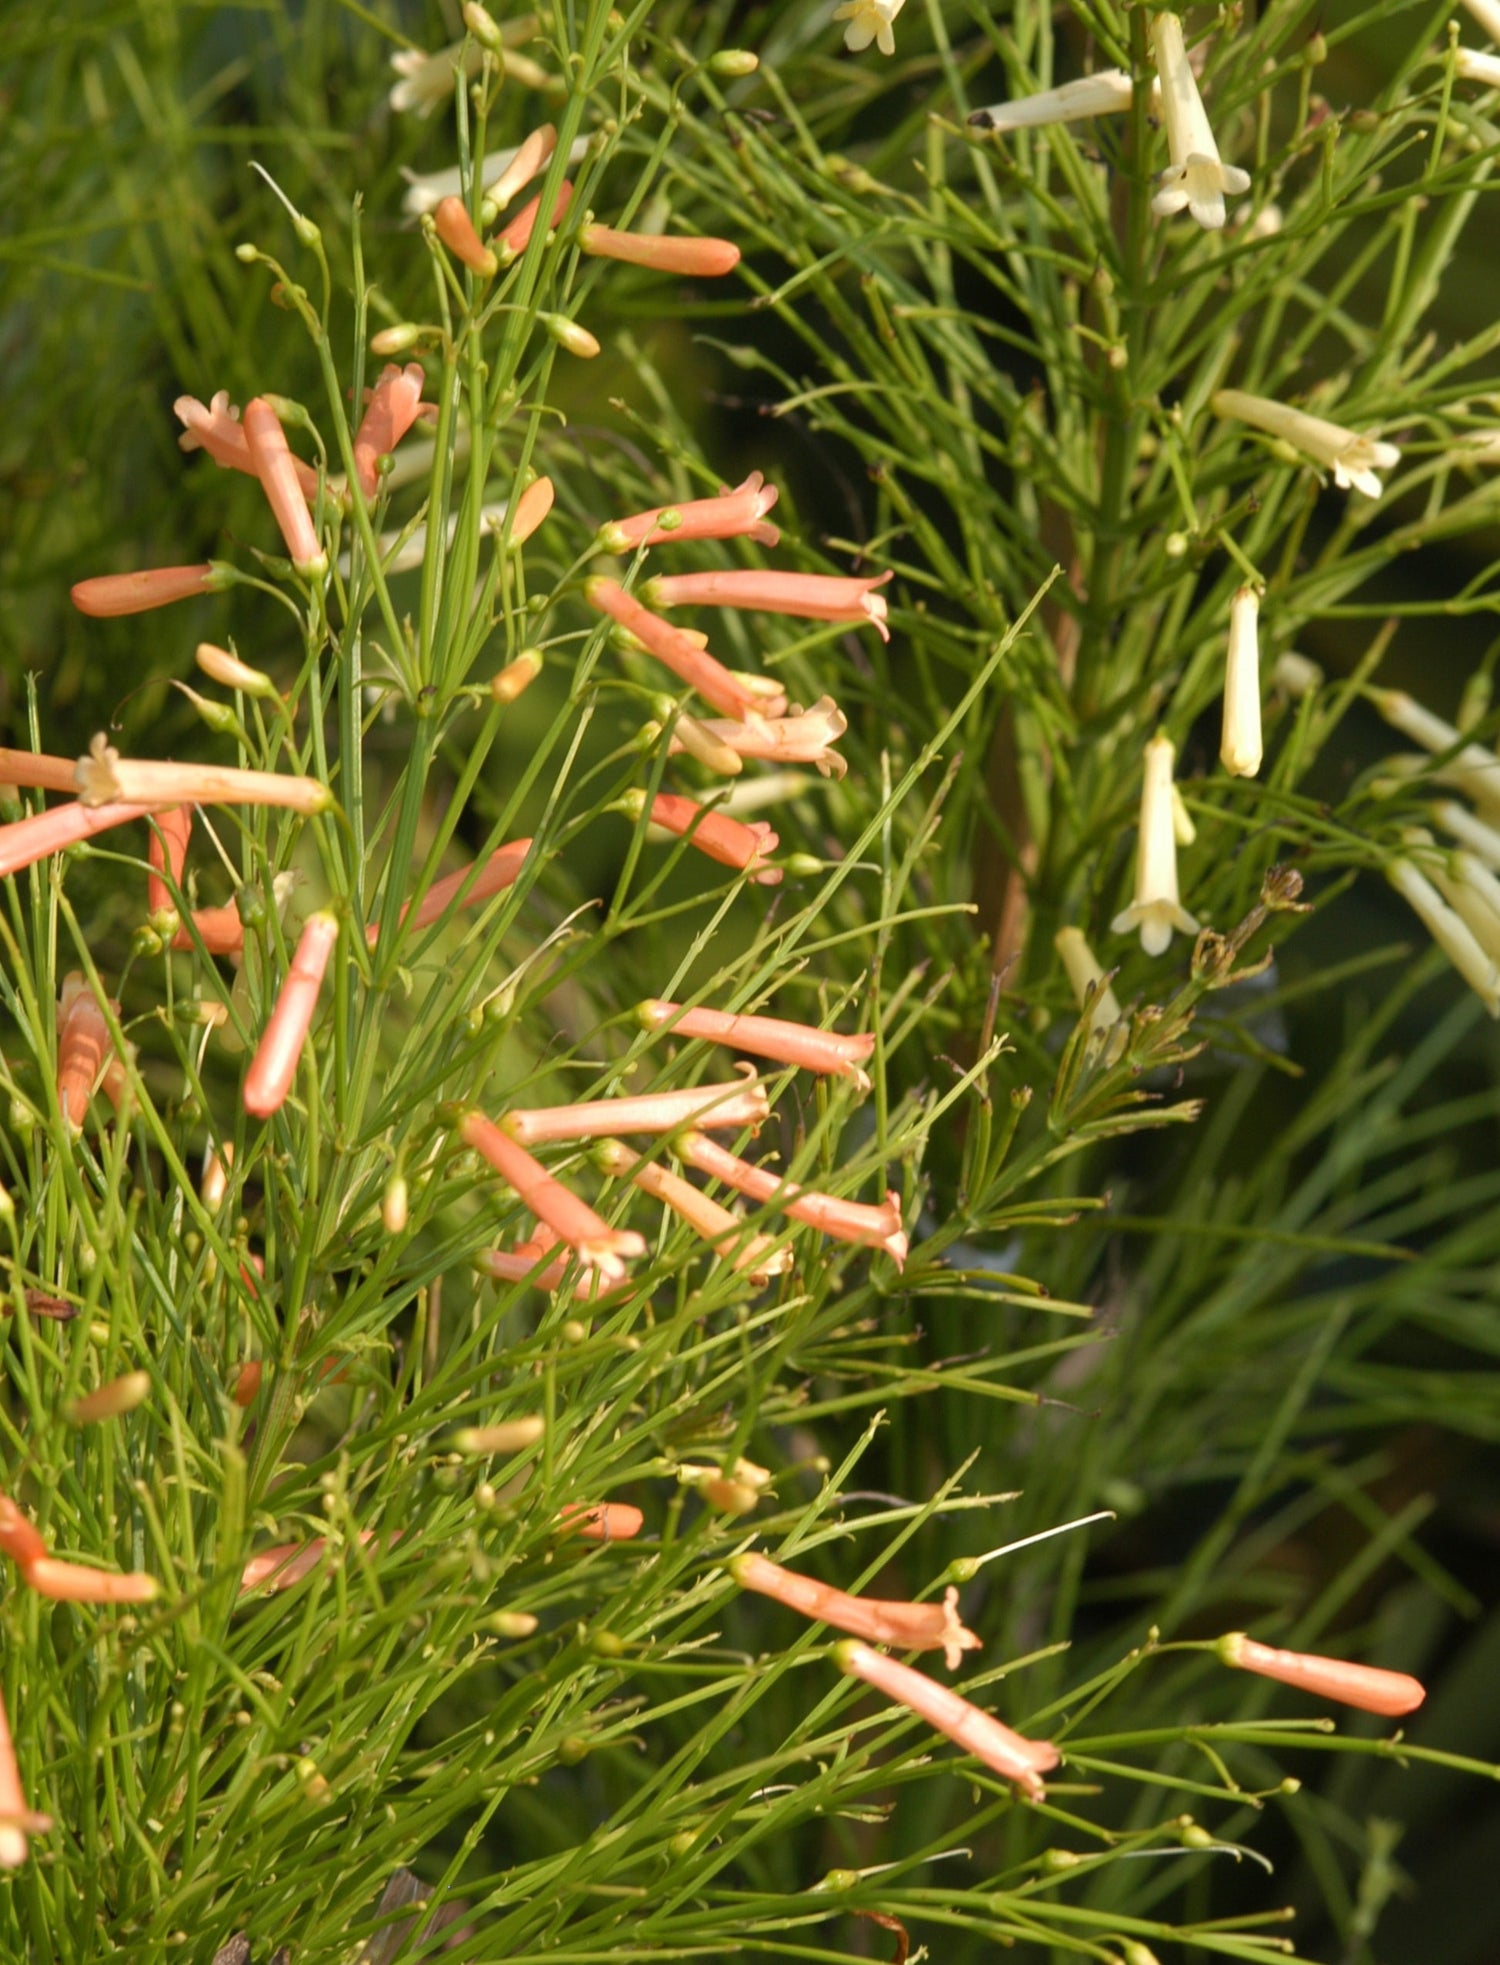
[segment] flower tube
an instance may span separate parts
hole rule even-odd
[[[56,1086],[60,1106],[68,1124],[75,1132],[83,1126],[91,1097],[113,1048],[107,1020],[80,972],[74,970],[64,978],[57,1012],[58,1054]]]
[[[1079,928],[1068,926],[1056,931],[1054,945],[1062,961],[1079,1010],[1088,1013],[1091,1043],[1107,1045],[1107,1062],[1114,1063],[1123,1050],[1125,1038],[1120,1007],[1102,968]]]
[[[227,582],[213,562],[190,565],[155,568],[125,574],[94,577],[75,583],[69,591],[76,610],[92,618],[111,618],[143,612],[220,589]]]
[[[207,954],[217,956],[237,955],[243,951],[245,938],[243,921],[236,906],[231,904],[192,911],[188,923],[180,924],[172,935],[170,946],[173,950],[191,952],[201,946]]]
[[[1491,90],[1500,89],[1500,54],[1461,47],[1456,50],[1455,64],[1458,77],[1463,80],[1474,81]],[[1500,6],[1496,6],[1497,25],[1500,25]]]
[[[886,598],[875,591],[894,577],[890,571],[878,576],[853,578],[758,569],[717,571],[652,577],[642,590],[652,606],[665,608],[695,604],[754,609],[825,621],[846,621],[874,625],[883,640],[889,641]]]
[[[1366,693],[1383,720],[1433,754],[1452,753],[1441,774],[1457,783],[1482,805],[1500,806],[1500,756],[1481,744],[1465,742],[1461,731],[1429,710],[1403,690],[1371,688]]]
[[[520,144],[490,152],[479,167],[480,189],[501,209],[547,165],[556,147],[556,130],[551,124],[543,124]],[[402,167],[408,185],[403,200],[403,211],[414,216],[433,210],[443,197],[463,192],[462,173],[457,167],[421,176]],[[569,155],[569,167],[584,161],[591,139],[586,135],[574,140]]]
[[[636,1155],[617,1140],[604,1139],[594,1155],[602,1170],[616,1177],[624,1177],[679,1216],[753,1282],[760,1286],[773,1274],[786,1272],[793,1260],[790,1247],[774,1248],[770,1236],[747,1234],[742,1220],[667,1168]]]
[[[1297,1687],[1324,1698],[1388,1717],[1403,1716],[1421,1706],[1427,1693],[1421,1683],[1410,1675],[1322,1656],[1275,1648],[1257,1642],[1243,1633],[1229,1633],[1214,1646],[1223,1663]]]
[[[285,774],[212,765],[123,759],[101,732],[92,741],[89,752],[77,761],[75,780],[83,805],[96,807],[125,804],[147,807],[188,803],[284,807],[311,816],[328,811],[334,803],[332,792],[317,780]]]
[[[1117,68],[1103,70],[1069,83],[1022,98],[1000,102],[974,111],[967,119],[970,126],[995,134],[1021,129],[1095,118],[1129,110],[1133,97],[1132,77]]]
[[[281,1591],[291,1587],[317,1567],[329,1546],[328,1537],[318,1536],[306,1542],[292,1542],[274,1546],[250,1558],[241,1570],[240,1594],[267,1583],[272,1590]],[[363,1530],[358,1534],[361,1545],[368,1545],[374,1538],[374,1530]]]
[[[902,1227],[899,1196],[889,1190],[882,1205],[865,1204],[809,1190],[739,1158],[693,1129],[679,1134],[672,1148],[687,1164],[766,1205],[773,1205],[833,1238],[883,1250],[902,1268],[910,1245]]]
[[[873,1054],[875,1039],[873,1032],[847,1036],[776,1018],[728,1013],[702,1007],[685,1009],[667,1000],[649,999],[636,1005],[637,1020],[649,1031],[670,1026],[673,1034],[706,1040],[822,1074],[843,1076],[864,1093],[870,1090],[870,1079],[861,1067]]]
[[[173,892],[161,875],[169,872],[174,889],[181,891],[184,866],[192,828],[192,809],[180,806],[167,809],[157,814],[148,830],[148,859],[151,870],[147,884],[148,913],[152,916],[175,916],[176,904]]]
[[[96,805],[74,802],[31,815],[0,827],[0,877],[8,876],[115,826],[145,817],[157,810],[161,801],[124,802],[116,800]]]
[[[495,244],[513,256],[522,252],[531,240],[541,211],[541,194],[537,195],[509,223],[496,237]],[[569,180],[564,179],[555,198],[548,223],[548,230],[555,230],[565,214],[571,202],[573,187]]]
[[[451,906],[474,907],[513,886],[533,842],[529,836],[500,846],[481,863],[468,865],[430,884],[412,912],[412,902],[403,903],[399,921],[414,930],[425,929],[439,920]],[[372,947],[379,937],[379,922],[371,923],[366,931],[367,940]]]
[[[1171,215],[1187,207],[1193,218],[1206,229],[1221,229],[1226,222],[1225,194],[1239,195],[1250,189],[1250,176],[1241,168],[1223,165],[1186,51],[1180,17],[1165,11],[1151,17],[1150,31],[1160,83],[1162,109],[1167,131],[1170,165],[1162,174],[1151,208],[1159,216]]]
[[[1033,1799],[1045,1798],[1042,1775],[1058,1765],[1060,1754],[1051,1743],[1032,1741],[1016,1733],[945,1686],[852,1638],[834,1646],[833,1657],[840,1670],[871,1685],[890,1699],[905,1706]]]
[[[476,1267],[493,1280],[529,1283],[534,1287],[550,1293],[561,1287],[567,1268],[566,1258],[560,1257],[539,1271],[537,1266],[553,1245],[534,1240],[521,1243],[508,1250],[496,1248],[482,1251],[476,1259]]]
[[[603,526],[596,540],[602,550],[618,554],[639,547],[688,540],[746,537],[771,548],[779,544],[780,530],[763,516],[776,505],[779,494],[776,486],[766,486],[760,472],[753,472],[737,488],[724,490],[717,496],[648,510]]]
[[[1438,859],[1433,868],[1433,877],[1444,897],[1467,924],[1485,952],[1491,959],[1500,962],[1500,881],[1479,857],[1460,849]]]
[[[178,439],[179,447],[186,453],[202,447],[218,466],[251,475],[257,475],[237,409],[231,406],[227,392],[219,391],[207,407],[193,397],[184,395],[174,402],[173,411],[185,427]],[[316,496],[319,474],[313,467],[294,457],[293,468],[303,494],[310,501]]]
[[[784,693],[767,705],[685,632],[660,619],[614,581],[596,576],[585,583],[585,600],[633,635],[643,647],[714,708],[732,719],[777,712],[786,708]]]
[[[100,1604],[138,1604],[153,1601],[159,1593],[157,1579],[143,1572],[111,1572],[45,1555],[36,1559],[23,1569],[23,1577],[28,1586],[51,1600]]]
[[[496,254],[482,243],[461,197],[452,196],[441,199],[431,216],[438,238],[459,261],[484,280],[492,279],[498,270],[499,263]]]
[[[725,1566],[740,1587],[764,1594],[806,1616],[870,1641],[908,1650],[943,1649],[948,1670],[957,1670],[964,1652],[981,1648],[981,1640],[963,1625],[957,1613],[958,1589],[949,1586],[941,1604],[923,1604],[854,1596],[785,1568],[754,1552],[734,1556]]]
[[[1332,471],[1338,489],[1356,489],[1369,498],[1379,498],[1384,488],[1376,470],[1395,468],[1402,454],[1396,445],[1356,433],[1341,425],[1269,399],[1233,389],[1221,389],[1210,398],[1210,408],[1221,418],[1239,420],[1289,443],[1312,459],[1319,467]]]
[[[327,571],[327,560],[309,511],[283,427],[274,407],[265,398],[257,397],[245,406],[242,425],[251,460],[297,572],[312,578]]]
[[[1455,910],[1447,905],[1427,878],[1407,859],[1395,858],[1384,868],[1389,882],[1412,907],[1464,980],[1477,993],[1491,1017],[1500,1019],[1500,969],[1485,952],[1471,928]]]
[[[1500,0],[1463,0],[1466,9],[1492,41],[1500,42]]]
[[[352,443],[355,474],[367,501],[375,499],[379,484],[378,457],[393,452],[419,415],[425,374],[420,363],[410,362],[404,368],[391,363],[381,372]]]
[[[539,1220],[574,1250],[587,1268],[597,1269],[608,1282],[624,1280],[626,1259],[645,1254],[645,1240],[637,1231],[611,1229],[601,1217],[496,1125],[477,1110],[469,1110],[459,1121],[458,1132],[465,1145],[478,1152]]]
[[[716,741],[723,743],[743,757],[783,763],[808,763],[814,765],[822,776],[845,777],[848,763],[831,747],[847,730],[847,720],[831,697],[822,697],[810,710],[774,718],[757,715],[746,721],[735,722],[722,719],[704,719],[703,726]],[[687,747],[674,737],[669,748],[672,754]]]
[[[1252,777],[1258,772],[1263,754],[1258,638],[1259,593],[1253,586],[1241,586],[1232,598],[1223,695],[1223,714],[1220,758],[1229,775]]]
[[[1179,904],[1177,850],[1172,804],[1174,747],[1164,734],[1159,733],[1145,745],[1138,839],[1135,890],[1133,903],[1113,919],[1111,931],[1120,935],[1139,928],[1142,950],[1156,957],[1166,951],[1174,929],[1196,935],[1201,924]]]
[[[765,864],[766,856],[778,849],[779,835],[764,821],[744,822],[706,808],[688,797],[660,792],[651,801],[648,823],[683,838],[720,864],[745,872],[760,884],[777,884],[784,878],[781,868]],[[634,820],[646,809],[646,793],[633,790],[621,800],[622,809]]]
[[[586,1541],[601,1543],[634,1539],[641,1529],[645,1520],[641,1510],[631,1504],[608,1502],[600,1504],[569,1504],[560,1511],[559,1522],[571,1533]]]
[[[1500,831],[1476,817],[1455,800],[1441,800],[1431,808],[1435,821],[1460,841],[1490,868],[1500,870]]]
[[[237,690],[256,698],[271,698],[277,695],[275,684],[267,674],[244,663],[229,651],[204,641],[195,649],[195,662],[203,674],[221,686]]]
[[[597,1139],[613,1133],[667,1134],[687,1125],[730,1129],[757,1128],[770,1117],[766,1091],[749,1065],[745,1076],[735,1081],[636,1096],[608,1097],[571,1105],[508,1111],[498,1124],[508,1136],[526,1146],[583,1139]]]
[[[71,794],[76,790],[74,775],[77,761],[18,749],[0,748],[0,783],[18,788],[46,790]]]
[[[663,272],[685,276],[716,277],[729,274],[741,259],[740,247],[724,239],[704,236],[671,236],[620,231],[591,223],[582,227],[578,237],[579,248],[587,255],[603,257]]]
[[[7,1496],[0,1495],[0,1550],[23,1569],[48,1553],[46,1542],[16,1503]]]
[[[329,911],[319,911],[308,918],[276,1002],[246,1076],[242,1096],[244,1108],[251,1116],[266,1119],[278,1110],[288,1094],[317,1003],[323,977],[338,934],[338,918]]]
[[[51,1818],[33,1811],[28,1807],[22,1784],[19,1765],[4,1704],[0,1698],[0,1867],[9,1869],[18,1867],[25,1862],[29,1853],[28,1835],[46,1834],[53,1826]]]

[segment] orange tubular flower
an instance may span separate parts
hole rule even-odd
[[[889,571],[877,577],[854,578],[754,569],[655,576],[642,589],[652,606],[665,608],[696,604],[756,609],[827,621],[869,622],[888,642],[887,603],[877,590],[894,576]]]
[[[571,1504],[560,1511],[559,1522],[570,1532],[587,1541],[603,1543],[633,1539],[641,1530],[644,1520],[642,1512],[631,1504],[610,1502],[596,1505]]]
[[[379,486],[378,458],[393,451],[418,417],[425,375],[420,363],[412,362],[403,368],[393,364],[384,368],[373,390],[353,442],[354,473],[368,502],[374,500]]]
[[[231,406],[227,392],[221,391],[215,394],[208,407],[190,396],[179,397],[173,404],[174,412],[186,428],[178,440],[180,448],[186,452],[203,447],[218,466],[257,475],[237,409]],[[292,462],[303,494],[309,501],[316,495],[318,480],[317,471],[297,458]]]
[[[604,525],[597,539],[602,550],[619,554],[637,547],[689,540],[746,537],[771,548],[779,544],[780,530],[763,516],[775,506],[779,495],[776,486],[765,486],[761,472],[753,472],[739,487],[722,491],[719,496],[650,510]],[[661,523],[669,514],[675,522],[667,526]]]
[[[257,397],[245,406],[242,426],[252,462],[296,569],[309,578],[327,570],[327,558],[314,527],[297,471],[297,462],[290,450],[280,419],[267,399]]]
[[[22,1572],[27,1585],[50,1600],[99,1604],[137,1604],[153,1601],[160,1591],[155,1578],[143,1572],[107,1572],[94,1567],[45,1556],[34,1560]]]
[[[1385,1669],[1267,1646],[1241,1633],[1226,1634],[1215,1646],[1222,1662],[1304,1690],[1320,1697],[1388,1717],[1398,1717],[1414,1711],[1425,1701],[1425,1689],[1415,1677]]]
[[[566,1274],[567,1262],[565,1257],[559,1257],[540,1270],[537,1266],[555,1244],[530,1239],[507,1250],[497,1248],[483,1251],[476,1260],[480,1270],[494,1280],[527,1283],[550,1294],[560,1287]]]
[[[526,205],[497,236],[496,244],[517,255],[528,245],[535,229],[541,208],[540,194]],[[564,180],[556,197],[548,225],[554,231],[565,214],[571,201],[573,187],[570,181]]]
[[[749,1235],[739,1218],[667,1168],[637,1156],[616,1139],[602,1140],[595,1157],[602,1170],[617,1177],[624,1177],[685,1220],[721,1255],[758,1285],[791,1267],[793,1253],[789,1247],[775,1249],[767,1235]]]
[[[942,1604],[921,1604],[853,1596],[785,1568],[756,1553],[746,1553],[733,1558],[725,1567],[741,1587],[766,1595],[807,1616],[871,1641],[910,1650],[942,1648],[948,1669],[956,1670],[965,1651],[981,1649],[981,1641],[961,1623],[957,1613],[957,1589],[947,1588]]]
[[[433,224],[439,238],[452,254],[480,278],[487,280],[494,277],[499,263],[495,253],[482,243],[461,197],[449,196],[440,200],[433,213]]]
[[[25,1570],[35,1561],[48,1555],[47,1546],[43,1538],[16,1503],[7,1496],[0,1495],[0,1551]]]
[[[511,547],[519,546],[531,537],[549,515],[555,499],[555,487],[550,477],[543,475],[535,479],[517,498],[510,532]]]
[[[426,891],[413,914],[410,902],[402,904],[400,920],[414,930],[424,929],[439,920],[452,904],[462,907],[477,906],[513,885],[532,843],[531,837],[527,837],[502,845],[481,864],[469,865],[434,882]],[[373,947],[379,935],[379,923],[373,923],[366,930],[367,940]]]
[[[764,1204],[771,1204],[833,1238],[884,1250],[901,1268],[908,1252],[908,1239],[902,1227],[899,1197],[891,1190],[882,1206],[864,1204],[808,1190],[740,1159],[693,1129],[678,1135],[673,1149],[686,1163]]]
[[[503,1133],[525,1145],[600,1138],[613,1133],[669,1134],[688,1124],[736,1130],[759,1127],[770,1116],[766,1094],[752,1067],[745,1066],[746,1076],[736,1081],[631,1097],[610,1097],[566,1106],[509,1110],[499,1123]]]
[[[191,928],[186,924],[179,926],[172,936],[170,948],[180,951],[193,951],[201,944],[208,955],[227,956],[242,953],[244,946],[244,925],[237,908],[232,904],[197,910],[190,915]]]
[[[636,1231],[611,1229],[596,1212],[553,1176],[520,1145],[480,1112],[470,1110],[459,1122],[458,1130],[464,1144],[478,1152],[539,1219],[574,1250],[587,1268],[596,1269],[610,1283],[624,1280],[626,1259],[645,1254],[645,1239]]]
[[[22,750],[0,748],[0,783],[21,788],[47,790],[71,794],[75,789],[73,774],[75,761]]]
[[[103,1012],[79,972],[73,971],[64,978],[57,1014],[58,1044],[57,1089],[60,1106],[70,1127],[76,1131],[82,1127],[91,1097],[113,1048],[109,1028]]]
[[[726,1013],[706,1008],[685,1009],[668,1001],[649,999],[635,1006],[638,1020],[647,1030],[659,1030],[670,1025],[673,1034],[719,1043],[766,1058],[818,1072],[848,1078],[863,1093],[870,1090],[870,1079],[861,1067],[874,1053],[874,1033],[848,1036],[774,1018]]]
[[[717,277],[730,273],[741,259],[740,247],[726,240],[708,236],[673,236],[642,234],[618,231],[593,223],[582,227],[577,243],[585,254],[604,257],[663,272],[687,276]]]
[[[708,718],[702,725],[712,738],[745,757],[783,763],[812,763],[822,776],[844,777],[848,764],[831,746],[846,732],[847,720],[832,699],[825,696],[809,711],[774,718],[759,716],[740,723]],[[686,747],[674,736],[670,748],[672,753]]]
[[[557,138],[555,126],[544,124],[527,136],[517,148],[511,160],[497,178],[485,187],[487,196],[492,200],[497,210],[503,209],[517,193],[535,178],[547,165],[555,151]]]
[[[253,1557],[243,1566],[240,1585],[240,1594],[264,1584],[277,1591],[288,1589],[316,1568],[328,1548],[328,1537],[317,1536],[306,1542],[295,1542],[274,1546]],[[374,1530],[362,1530],[359,1537],[361,1544],[368,1545],[374,1538]]]
[[[682,795],[660,793],[652,799],[649,822],[683,838],[719,863],[750,874],[760,884],[778,884],[783,876],[781,868],[765,864],[765,856],[775,851],[780,838],[765,821],[743,822],[725,814],[710,810]],[[627,794],[622,806],[633,819],[645,809],[645,793]]]
[[[146,569],[127,574],[94,577],[75,583],[70,590],[75,609],[96,619],[136,614],[219,589],[225,582],[212,562],[190,565]]]
[[[833,1659],[841,1670],[868,1683],[894,1701],[904,1705],[1033,1799],[1045,1798],[1042,1775],[1058,1765],[1060,1754],[1053,1744],[1025,1739],[948,1688],[852,1638],[834,1646]]]
[[[308,918],[275,1005],[246,1076],[242,1095],[245,1110],[254,1117],[267,1118],[279,1109],[286,1098],[310,1027],[327,964],[338,935],[338,919],[332,912],[319,911]]]
[[[263,1365],[261,1360],[251,1359],[242,1362],[238,1367],[231,1383],[230,1394],[233,1404],[242,1409],[247,1409],[259,1394],[263,1380]]]
[[[149,829],[148,844],[148,860],[152,870],[147,883],[148,911],[152,916],[175,914],[175,899],[161,875],[169,871],[174,888],[180,891],[184,866],[192,828],[191,808],[175,807],[160,812]]]
[[[784,693],[767,700],[751,690],[686,633],[659,619],[611,579],[596,577],[585,583],[585,597],[589,604],[609,616],[635,637],[652,654],[715,709],[732,718],[779,714],[787,706]]]
[[[84,806],[129,805],[141,810],[184,803],[261,805],[287,808],[312,816],[326,811],[335,803],[331,791],[315,779],[287,774],[213,765],[122,759],[101,733],[92,740],[89,753],[78,760],[74,779]]]
[[[80,801],[59,806],[0,827],[0,877],[8,876],[112,827],[151,815],[158,802],[114,801],[91,805]]]
[[[53,1826],[51,1818],[31,1811],[26,1802],[7,1714],[0,1699],[0,1868],[16,1868],[26,1861],[29,1852],[28,1835],[47,1833]]]

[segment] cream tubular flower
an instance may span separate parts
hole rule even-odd
[[[1218,417],[1239,420],[1292,444],[1324,469],[1331,470],[1339,489],[1355,489],[1372,498],[1378,498],[1384,488],[1376,470],[1395,468],[1402,454],[1396,445],[1356,433],[1345,427],[1275,401],[1230,388],[1214,393],[1210,406]]]
[[[1116,67],[1019,99],[1003,101],[974,111],[967,120],[971,127],[993,133],[1089,119],[1130,109],[1133,96],[1132,78],[1124,71]]]
[[[873,41],[883,55],[891,56],[895,49],[893,25],[906,0],[846,0],[846,4],[841,5],[834,10],[833,21],[848,21],[845,33],[845,47],[852,52],[862,52]]]
[[[1158,71],[1171,163],[1162,175],[1152,210],[1159,216],[1169,216],[1187,207],[1195,221],[1207,229],[1222,229],[1226,221],[1225,194],[1238,195],[1250,190],[1250,177],[1242,168],[1223,165],[1187,55],[1180,18],[1173,13],[1160,13],[1151,20],[1151,37]]]
[[[1242,586],[1232,599],[1223,698],[1223,714],[1220,758],[1227,772],[1232,776],[1253,777],[1259,770],[1263,753],[1258,638],[1259,593],[1253,586]]]
[[[1450,753],[1449,761],[1436,775],[1458,784],[1480,804],[1492,810],[1500,804],[1500,756],[1482,745],[1463,742],[1463,733],[1403,691],[1391,689],[1371,689],[1367,692],[1372,705],[1386,722],[1433,754]]]
[[[1174,745],[1161,732],[1145,745],[1134,900],[1130,906],[1115,917],[1111,925],[1113,933],[1126,933],[1139,929],[1142,948],[1148,955],[1159,956],[1168,948],[1173,930],[1196,935],[1201,924],[1179,904],[1177,843],[1173,820],[1173,779]]]
[[[1415,911],[1459,973],[1480,998],[1491,1018],[1500,1018],[1500,973],[1460,914],[1446,904],[1432,884],[1407,858],[1393,859],[1385,868],[1387,880]]]
[[[1500,54],[1459,47],[1456,53],[1456,73],[1460,79],[1479,83],[1490,90],[1500,88]],[[1500,17],[1500,5],[1494,11]],[[1500,30],[1500,19],[1496,27]]]
[[[1079,928],[1068,926],[1056,931],[1054,945],[1062,961],[1079,1010],[1088,1015],[1091,1044],[1108,1044],[1114,1062],[1123,1046],[1119,1039],[1122,1034],[1122,1014],[1117,1000],[1096,957]]]
[[[1463,843],[1466,848],[1490,868],[1500,870],[1500,831],[1470,813],[1467,808],[1452,800],[1442,800],[1432,807],[1432,815],[1438,824]]]
[[[1470,14],[1492,41],[1500,43],[1500,0],[1462,0]]]

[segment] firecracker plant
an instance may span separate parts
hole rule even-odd
[[[94,116],[122,86],[149,142],[110,189],[126,253],[177,258],[195,225],[213,240],[176,282],[91,270],[150,301],[156,377],[109,426],[148,465],[109,502],[107,459],[21,595],[0,771],[0,1255],[7,1369],[0,1409],[0,1957],[49,1961],[805,1958],[1379,1958],[1408,1777],[1417,1839],[1495,1779],[1500,1736],[1449,1688],[1495,1648],[1493,1606],[1427,1519],[1408,1438],[1441,1439],[1439,1487],[1493,1441],[1494,1041],[1500,1009],[1500,763],[1490,709],[1500,330],[1445,312],[1498,154],[1496,9],[1197,8],[898,0],[545,4],[513,16],[469,1],[450,21],[399,8],[237,23],[235,55],[174,8],[27,46],[21,157],[74,72]],[[205,222],[183,116],[237,132],[255,165]],[[288,62],[298,123],[256,120]],[[58,238],[81,240],[88,176],[61,197]]]

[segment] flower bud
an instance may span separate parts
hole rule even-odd
[[[508,1454],[518,1452],[539,1442],[546,1430],[546,1421],[540,1416],[530,1416],[511,1421],[463,1429],[454,1436],[454,1444],[460,1452],[484,1455]]]
[[[275,685],[266,674],[242,662],[233,654],[213,644],[205,642],[199,644],[195,652],[195,660],[201,672],[211,680],[254,697],[266,698],[276,696]]]
[[[490,688],[493,699],[498,703],[507,705],[515,701],[539,674],[543,666],[543,653],[537,648],[525,649],[491,678]]]
[[[755,73],[759,66],[759,57],[752,51],[744,49],[723,49],[711,56],[707,64],[710,73],[723,78],[739,78]]]
[[[71,1424],[82,1425],[124,1415],[139,1406],[149,1394],[151,1387],[150,1374],[141,1369],[123,1375],[72,1402],[66,1413]]]
[[[388,1235],[399,1235],[406,1227],[408,1211],[408,1187],[404,1176],[397,1171],[387,1182],[382,1201],[382,1222]]]
[[[540,312],[537,317],[550,337],[568,352],[580,358],[593,358],[601,352],[601,345],[595,336],[578,323],[563,315],[550,312]]]
[[[370,351],[378,356],[386,357],[405,352],[415,346],[423,337],[438,332],[429,326],[410,322],[402,322],[380,330],[370,338]]]
[[[490,1614],[485,1621],[488,1629],[498,1636],[519,1639],[532,1635],[538,1627],[538,1618],[529,1613],[497,1611]]]
[[[466,0],[461,10],[465,26],[476,41],[491,52],[497,54],[504,54],[504,43],[500,27],[485,7],[477,0]]]

